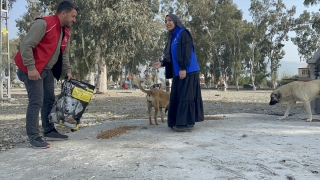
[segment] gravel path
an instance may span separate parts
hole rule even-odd
[[[93,125],[97,125],[105,121],[139,119],[146,119],[148,118],[145,94],[138,90],[133,91],[119,90],[110,90],[105,94],[94,94],[93,98],[82,117],[82,128]],[[235,91],[231,90],[226,92],[215,90],[202,89],[202,93],[204,105],[204,111],[205,115],[229,114],[238,113],[251,113],[260,114],[283,115],[287,104],[271,106],[268,105],[271,90],[259,91]],[[27,96],[24,89],[12,89],[12,100],[9,102],[0,102],[0,152],[24,145],[28,142],[25,130],[25,115],[27,103]],[[295,114],[305,113],[302,103],[298,103],[290,113]],[[70,129],[63,126],[57,125],[58,132],[71,133]],[[56,94],[59,94],[59,89],[57,89]]]

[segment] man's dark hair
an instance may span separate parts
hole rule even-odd
[[[73,3],[71,1],[65,0],[61,2],[58,6],[57,10],[57,14],[59,14],[63,11],[67,12],[68,13],[73,10],[73,9],[77,11],[79,10],[77,6]]]

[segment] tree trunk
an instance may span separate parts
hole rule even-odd
[[[250,77],[254,92],[255,90],[256,92],[255,82],[254,84],[255,80],[255,76],[254,67],[255,56],[254,58],[255,54],[254,52],[255,50],[255,45],[253,45],[253,53],[251,61],[252,59],[251,63],[250,68]]]
[[[241,45],[240,40],[241,38],[239,36],[238,31],[237,34],[239,41],[239,45],[238,52],[239,54],[237,55],[239,55],[237,64],[238,66],[238,63],[241,63]],[[236,83],[237,91],[239,91],[239,85],[238,78],[238,74],[236,74],[235,79]],[[238,70],[237,73],[239,73]]]
[[[127,73],[126,77],[125,75],[125,80],[128,82],[127,87],[129,89],[131,89],[132,81],[132,79],[128,77],[131,76],[131,69],[128,68]]]
[[[88,79],[87,79],[89,84],[94,85],[95,83],[95,79],[94,81],[95,77],[93,76],[95,76],[93,72],[92,72],[88,74]]]
[[[239,91],[239,87],[238,76],[236,74],[234,78],[235,78],[235,80],[236,90]]]
[[[78,62],[80,61],[75,61],[75,68],[76,66],[75,71],[75,76],[73,78],[79,81],[81,81],[81,78],[79,70],[79,63]]]
[[[276,84],[277,74],[276,75],[277,72],[275,70],[275,64],[274,66],[275,62],[274,63],[273,59],[270,59],[270,68],[271,76],[272,88],[275,89],[276,88]]]
[[[254,81],[255,83],[255,75],[253,71],[254,66],[252,61],[252,64],[250,66],[250,77],[253,88],[253,91],[256,91],[256,87]]]
[[[82,32],[81,35],[81,40],[82,44],[83,56],[86,57],[85,46],[85,40]],[[90,66],[88,61],[85,57],[84,60],[89,71],[90,74]]]
[[[101,49],[102,48],[98,47],[98,71],[97,82],[96,93],[98,93],[102,94],[107,92],[107,70],[105,62],[103,58],[102,57],[101,53]]]
[[[276,77],[276,71],[275,73],[272,69],[271,74],[271,80],[273,88],[274,89],[276,89],[276,79],[275,81]]]
[[[223,87],[222,90],[225,91],[227,91],[227,71],[228,67],[224,69],[223,72],[223,85],[222,83]]]
[[[256,91],[256,87],[254,83],[255,81],[255,76],[253,75],[251,75],[251,80],[253,88],[253,91]]]

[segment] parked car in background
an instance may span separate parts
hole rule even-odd
[[[243,87],[243,89],[253,89],[253,85],[251,84],[244,84]]]
[[[115,89],[115,85],[110,85],[109,84],[108,89]]]
[[[132,89],[139,89],[138,85],[136,84],[132,84],[131,88],[132,86]]]

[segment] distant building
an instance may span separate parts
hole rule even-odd
[[[309,70],[308,66],[306,66],[298,68],[298,77],[305,77],[303,78],[308,77],[309,77]]]
[[[308,66],[305,66],[298,68],[298,76],[297,81],[309,81],[311,80],[309,67]]]

